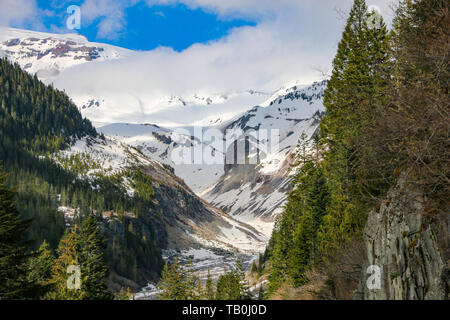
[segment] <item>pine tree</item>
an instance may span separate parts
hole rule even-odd
[[[305,280],[304,274],[306,269],[319,262],[322,256],[328,254],[353,237],[359,235],[365,223],[365,211],[367,204],[364,197],[379,188],[372,183],[375,175],[370,166],[375,151],[367,145],[368,133],[375,122],[373,118],[373,108],[384,96],[387,80],[385,68],[389,59],[389,39],[386,27],[381,19],[376,25],[367,21],[373,17],[363,0],[355,0],[334,62],[334,69],[325,94],[324,103],[328,111],[321,125],[321,136],[314,137],[312,147],[303,133],[298,149],[297,162],[298,172],[293,182],[294,186],[293,190],[289,195],[287,204],[280,220],[276,224],[271,243],[271,269],[268,289],[271,294],[283,282],[288,281],[295,285],[301,285]]]
[[[241,300],[241,292],[239,282],[239,280],[234,272],[230,271],[220,276],[217,282],[216,287],[216,300]]]
[[[226,272],[222,275],[219,278],[216,285],[216,300],[249,300],[252,298],[247,282],[245,278],[245,272],[240,258],[238,258],[235,263],[235,266],[233,270]]]
[[[178,259],[175,259],[172,264],[166,263],[163,269],[160,282],[158,284],[158,288],[161,292],[158,295],[159,299],[164,300],[194,300],[199,298],[199,295],[197,291],[199,278],[195,276],[194,271],[192,266],[192,262],[188,262],[184,267],[179,264]]]
[[[305,279],[304,274],[305,270],[310,266],[313,248],[313,244],[315,236],[315,231],[313,227],[312,215],[310,211],[305,211],[301,217],[294,235],[293,247],[290,252],[289,256],[287,273],[290,279],[292,279],[294,286],[298,286],[304,283]]]
[[[81,231],[79,236],[80,252],[80,261],[82,268],[82,274],[86,279],[82,284],[82,290],[86,292],[85,299],[96,300],[112,299],[112,295],[107,292],[107,286],[105,282],[108,274],[108,269],[106,265],[105,258],[106,244],[103,238],[99,227],[94,217],[90,216],[82,222]]]
[[[250,300],[251,298],[251,294],[249,290],[248,282],[247,282],[245,274],[245,270],[241,259],[238,257],[235,263],[235,273],[237,280],[238,278],[240,296],[242,300]]]
[[[269,276],[268,292],[272,294],[283,282],[287,281],[295,286],[301,285],[305,280],[304,274],[306,270],[321,261],[319,244],[320,240],[319,236],[330,201],[328,186],[322,163],[317,160],[320,156],[310,157],[300,168],[293,181],[294,187],[288,196],[288,200],[284,211],[273,233],[270,244],[270,256],[271,266]]]
[[[202,281],[198,275],[196,275],[192,277],[192,285],[193,287],[191,300],[205,300],[206,298],[205,289],[203,285]]]
[[[25,233],[32,222],[28,220],[26,221],[22,220],[14,202],[14,192],[5,186],[5,182],[6,176],[0,166],[0,299],[16,299],[25,297],[32,284],[26,279],[27,265],[27,249],[30,243],[25,240]]]
[[[78,275],[74,273],[68,273],[70,266],[78,267],[81,273],[79,238],[78,240],[77,228],[75,225],[75,229],[71,232],[67,231],[66,232],[60,242],[57,251],[58,256],[52,269],[52,276],[49,282],[51,289],[44,298],[51,300],[83,300],[86,296],[85,290],[82,290],[82,286],[76,288],[77,282],[74,278]],[[79,274],[80,286],[87,279],[81,274]],[[76,286],[69,287],[69,282],[70,282]]]
[[[373,155],[373,150],[365,144],[368,139],[366,134],[374,124],[373,116],[376,101],[382,98],[385,94],[384,90],[386,81],[385,75],[382,71],[389,59],[389,37],[386,27],[381,20],[376,28],[368,24],[368,20],[373,15],[367,11],[365,0],[355,0],[335,59],[333,63],[334,69],[325,94],[324,104],[327,109],[327,114],[322,121],[321,128],[328,150],[325,155],[325,166],[329,183],[329,187],[333,192],[328,210],[327,222],[323,234],[323,250],[332,251],[345,241],[359,234],[365,222],[365,213],[367,209],[366,194],[376,192],[377,188],[371,184],[378,178],[372,169],[367,164]]]
[[[52,253],[49,244],[44,240],[37,253],[37,256],[35,256],[30,259],[29,266],[30,272],[29,270],[28,277],[30,282],[38,284],[37,290],[35,294],[35,298],[39,298],[44,297],[50,288],[49,282],[52,276],[52,268],[55,263],[55,258]]]
[[[158,298],[162,300],[174,300],[178,293],[176,289],[176,282],[179,278],[178,272],[179,272],[178,266],[178,262],[176,259],[172,266],[167,262],[165,264],[161,274],[161,278],[158,284],[158,290],[160,291],[158,294]],[[174,273],[177,272],[177,274]]]

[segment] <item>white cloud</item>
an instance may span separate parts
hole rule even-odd
[[[145,0],[150,5],[170,5],[180,3],[184,4],[191,8],[200,8],[212,11],[218,14],[222,17],[236,17],[236,15],[247,17],[257,17],[278,14],[280,11],[293,10],[300,7],[307,8],[327,6],[325,7],[349,7],[352,2],[345,0],[336,1],[324,0]],[[373,0],[371,1],[367,1],[368,5],[380,5],[386,12],[389,11],[388,0]]]
[[[41,29],[43,28],[42,24],[39,21],[39,14],[42,14],[38,8],[35,0],[0,0],[0,26],[24,26],[33,27]]]
[[[222,18],[231,17],[259,17],[262,15],[272,14],[281,10],[284,10],[288,7],[296,7],[303,1],[295,0],[279,0],[275,1],[271,0],[198,0],[146,0],[148,5],[170,5],[182,3],[190,8],[195,9],[201,8],[219,14]]]
[[[339,16],[336,9],[348,12],[353,1],[349,0],[265,0],[125,0],[121,1],[103,0],[85,0],[82,6],[82,24],[98,23],[98,36],[112,39],[126,30],[125,9],[141,1],[146,1],[148,5],[171,5],[182,2],[191,8],[200,8],[214,13],[224,20],[236,17],[251,17],[259,23],[255,26],[246,26],[233,29],[228,35],[219,40],[203,44],[195,44],[181,52],[176,52],[170,48],[160,48],[150,51],[138,53],[122,60],[95,64],[89,63],[65,71],[54,81],[56,85],[74,96],[89,93],[94,93],[103,97],[117,97],[117,101],[121,101],[120,94],[135,97],[140,109],[151,108],[146,103],[161,96],[174,95],[182,96],[196,93],[213,94],[252,89],[272,91],[289,82],[297,80],[305,85],[324,77],[318,70],[329,70],[345,23]],[[388,22],[392,18],[388,0],[369,0],[367,5],[377,5]],[[125,109],[129,106],[118,106]]]
[[[97,25],[98,30],[97,37],[103,39],[116,39],[126,28],[125,10],[129,7],[134,5],[140,1],[134,0],[124,0],[120,1],[104,0],[85,0],[81,7],[82,18],[83,24],[89,25],[93,23],[98,19],[100,19],[100,21]]]
[[[243,13],[250,12],[252,7],[262,11],[272,12],[272,16],[262,20],[257,26],[236,28],[225,38],[205,44],[195,44],[180,53],[167,48],[160,48],[152,51],[141,53],[126,61],[104,63],[91,71],[91,66],[86,65],[68,72],[60,81],[72,82],[72,78],[78,78],[79,87],[95,87],[119,90],[125,82],[138,91],[152,92],[157,90],[173,94],[182,94],[199,88],[210,91],[217,91],[245,89],[274,89],[287,81],[296,80],[307,83],[320,79],[321,75],[316,69],[329,69],[343,28],[344,21],[340,21],[337,17],[335,1],[291,0],[274,1],[270,0],[222,0],[147,0],[151,4],[168,4],[181,1],[191,6],[201,6],[213,9],[222,14],[238,10]],[[116,11],[117,8],[108,6],[109,0],[98,1],[87,0],[83,8],[88,9],[93,18],[98,16],[99,12]],[[118,28],[114,23],[105,19],[99,32],[105,33]],[[352,0],[341,1],[341,8],[349,10]],[[387,1],[371,1],[381,8],[388,8]],[[82,74],[91,72],[98,77],[86,77]],[[111,76],[121,74],[120,78]],[[102,81],[96,81],[99,76]]]
[[[220,19],[249,18],[255,19],[258,21],[265,21],[271,19],[275,19],[285,13],[296,12],[300,9],[305,10],[311,10],[315,8],[324,8],[326,12],[327,9],[336,7],[345,8],[349,8],[351,4],[352,0],[341,0],[337,4],[335,0],[118,0],[84,0],[82,7],[83,23],[89,25],[99,20],[97,26],[99,30],[97,36],[104,39],[114,39],[122,35],[126,30],[126,23],[125,10],[141,2],[145,2],[148,6],[161,5],[173,5],[181,3],[192,9],[200,9],[217,14]],[[389,0],[374,0],[367,3],[370,5],[375,4],[382,8],[389,20],[388,14],[390,11],[388,6]],[[62,0],[63,3],[69,3],[69,0]],[[57,5],[61,6],[61,2]]]

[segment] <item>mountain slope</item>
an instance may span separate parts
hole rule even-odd
[[[251,227],[238,222],[196,196],[184,182],[174,174],[169,167],[159,162],[148,159],[138,150],[111,138],[106,137],[105,139],[82,139],[70,148],[62,151],[55,156],[55,161],[64,165],[68,159],[82,155],[88,160],[89,165],[82,175],[84,179],[94,181],[97,176],[108,177],[120,182],[129,196],[139,196],[139,189],[134,177],[129,172],[130,168],[141,168],[143,172],[151,178],[152,195],[150,196],[149,213],[158,219],[166,228],[156,235],[162,249],[185,249],[207,245],[209,246],[241,251],[251,251],[263,244],[264,237]],[[140,212],[139,218],[145,219],[146,212]],[[133,211],[129,215],[136,216]]]
[[[35,74],[42,80],[50,80],[58,76],[60,73],[69,68],[89,62],[100,62],[123,58],[132,54],[133,52],[129,50],[105,44],[91,43],[84,37],[76,34],[53,34],[9,28],[0,28],[0,51],[12,61],[18,62],[21,67],[31,74]]]
[[[130,235],[118,233],[119,228],[111,229],[112,225],[101,219],[100,212],[115,209],[126,210],[133,207],[146,208],[150,189],[141,188],[143,192],[136,196],[127,195],[121,182],[99,174],[86,179],[82,173],[94,165],[87,156],[81,154],[67,158],[58,155],[80,141],[85,141],[90,144],[101,139],[88,120],[82,118],[76,107],[63,92],[55,90],[25,72],[17,65],[12,65],[5,59],[0,59],[0,88],[0,159],[9,175],[8,182],[18,189],[18,208],[24,216],[35,219],[28,236],[35,241],[34,249],[45,239],[55,248],[66,227],[74,223],[78,224],[85,216],[95,212],[105,232],[115,239],[115,245],[110,241],[108,262],[113,272],[139,282],[144,277],[156,277],[161,267],[161,254],[152,237],[154,227],[150,222],[144,225],[139,231],[148,235],[145,241]],[[146,181],[145,177],[139,174],[139,169],[130,167],[128,171],[135,182]],[[61,208],[72,209],[74,214],[70,216],[65,215]],[[134,270],[121,267],[134,261]],[[127,223],[126,219],[114,219],[123,226]],[[136,269],[146,270],[141,277],[137,274]],[[140,251],[148,252],[146,256],[139,256]],[[121,254],[125,249],[128,254]]]
[[[61,81],[70,72],[74,73],[89,68],[107,68],[114,59],[126,63],[128,57],[139,53],[103,45],[88,43],[83,37],[67,35],[35,34],[27,31],[7,29],[0,49],[10,58],[20,62],[25,67],[32,60],[34,68],[28,68],[31,73],[39,68],[49,70],[56,64],[64,67],[52,79],[59,85],[63,85],[84,116],[96,121],[99,131],[119,142],[135,147],[151,161],[165,164],[165,168],[181,178],[193,191],[245,223],[253,225],[266,235],[270,235],[273,222],[283,205],[290,186],[290,159],[301,133],[305,130],[309,138],[314,133],[323,112],[322,99],[325,83],[315,84],[309,87],[294,85],[281,89],[264,102],[271,95],[255,90],[244,90],[238,92],[215,93],[194,91],[183,96],[155,96],[125,88],[114,94],[107,94],[87,88],[82,93],[71,90],[73,82]],[[191,152],[191,147],[200,147],[205,154],[217,154],[224,160],[230,160],[230,149],[223,152],[214,148],[212,143],[193,138],[195,126],[203,125],[203,130],[214,129],[235,134],[239,145],[253,131],[262,137],[253,141],[257,165],[232,165],[180,164],[174,162],[173,156]],[[278,128],[280,144],[278,150],[271,150],[271,137],[267,143],[269,150],[258,150],[258,144],[264,145],[263,132]],[[98,53],[91,57],[86,47]],[[64,48],[62,54],[58,54],[60,46]],[[259,106],[248,110],[248,106]],[[181,134],[179,129],[185,129]],[[153,125],[146,122],[159,124]]]
[[[324,112],[323,97],[327,82],[325,81],[305,88],[294,87],[283,89],[276,93],[261,107],[255,107],[222,129],[238,136],[237,143],[243,146],[246,136],[250,142],[249,151],[244,148],[238,148],[237,158],[245,157],[248,164],[239,164],[225,165],[225,172],[215,185],[202,193],[203,198],[234,216],[239,221],[251,222],[266,234],[270,234],[272,225],[278,215],[281,211],[290,187],[292,156],[295,152],[301,134],[305,132],[310,139],[319,127],[320,119]],[[231,147],[227,152],[226,158],[234,155]]]
[[[266,235],[270,235],[274,219],[281,210],[290,189],[292,155],[295,151],[300,136],[304,131],[309,138],[315,133],[324,111],[323,102],[323,94],[327,84],[326,81],[306,87],[293,86],[279,90],[265,103],[218,125],[201,129],[202,135],[210,129],[221,131],[225,137],[227,133],[235,140],[241,152],[238,152],[237,159],[246,157],[244,144],[245,137],[255,136],[259,139],[251,139],[252,150],[247,152],[247,162],[256,164],[246,164],[224,165],[228,159],[232,159],[234,150],[231,146],[226,152],[216,149],[214,143],[195,134],[195,128],[190,127],[174,130],[150,124],[129,124],[123,123],[111,124],[100,128],[99,130],[137,148],[148,157],[172,167],[176,175],[180,177],[200,196],[231,214],[241,221],[253,225]],[[205,154],[213,154],[222,160],[222,164],[207,164],[175,163],[175,158],[181,155],[188,155],[197,147]],[[278,146],[275,140],[279,140]],[[270,136],[273,131],[274,137]]]
[[[126,279],[141,285],[157,277],[161,266],[161,249],[215,247],[230,251],[241,249],[251,251],[263,246],[266,239],[255,230],[228,217],[224,213],[199,199],[168,167],[148,159],[136,149],[110,138],[98,134],[89,121],[82,118],[77,109],[64,93],[45,85],[5,59],[0,59],[0,105],[0,157],[10,175],[9,183],[18,186],[19,209],[26,215],[35,219],[30,236],[38,239],[37,247],[45,238],[55,247],[65,228],[77,224],[88,214],[94,212],[108,238],[107,261],[113,271],[113,285]]]
[[[206,153],[212,153],[211,145],[199,139],[202,137],[194,137],[194,128],[170,129],[150,124],[139,124],[117,123],[100,127],[98,131],[115,138],[138,149],[149,158],[167,165],[173,168],[175,174],[184,180],[189,187],[196,193],[201,192],[216,182],[219,177],[223,174],[224,168],[222,164],[209,165],[205,164],[195,164],[188,162],[182,163],[178,163],[176,158],[184,154],[190,154],[193,148],[201,148]],[[202,132],[209,128],[204,128]]]

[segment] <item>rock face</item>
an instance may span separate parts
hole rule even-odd
[[[366,257],[363,267],[363,275],[357,291],[354,295],[354,299],[379,300],[404,300],[449,299],[450,270],[449,251],[449,207],[436,210],[428,206],[424,193],[407,186],[404,178],[400,178],[397,186],[389,192],[387,199],[383,202],[378,210],[370,212],[364,234],[364,241],[366,248]],[[380,268],[379,286],[376,286],[375,272],[369,266],[378,266],[374,269]]]
[[[230,214],[238,220],[249,223],[256,226],[270,238],[274,222],[281,213],[291,186],[291,181],[295,173],[292,166],[300,137],[304,132],[309,140],[318,129],[321,119],[325,112],[323,104],[324,93],[328,82],[322,81],[306,87],[295,86],[282,89],[274,94],[271,98],[264,103],[251,109],[241,116],[225,125],[220,129],[235,138],[234,143],[229,145],[225,154],[225,164],[222,176],[210,187],[201,194],[206,200]]]

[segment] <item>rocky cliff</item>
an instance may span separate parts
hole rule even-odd
[[[323,81],[307,86],[295,86],[284,88],[275,93],[272,97],[260,106],[256,106],[244,114],[225,125],[220,129],[235,139],[234,143],[230,144],[225,153],[225,164],[223,174],[215,183],[201,194],[205,199],[214,205],[219,207],[240,221],[252,224],[268,236],[272,233],[273,223],[281,213],[288,193],[291,188],[291,181],[295,173],[292,167],[300,138],[304,132],[309,140],[318,129],[321,118],[324,114],[323,98],[328,81]]]
[[[364,234],[364,241],[366,249],[366,255],[363,267],[363,275],[357,291],[354,295],[355,299],[419,300],[426,299],[449,299],[450,274],[449,247],[449,226],[450,216],[448,207],[438,209],[429,202],[422,192],[407,184],[404,176],[389,193],[386,199],[377,210],[370,212]],[[377,287],[377,279],[376,268],[380,271]]]

